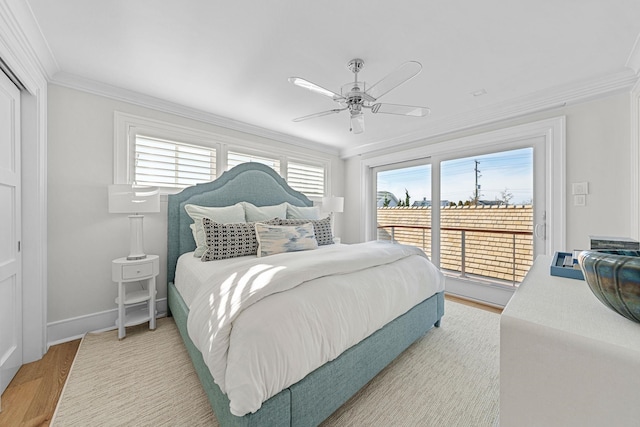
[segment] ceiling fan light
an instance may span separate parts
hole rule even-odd
[[[361,111],[357,113],[352,113],[350,122],[351,126],[350,130],[355,134],[359,134],[364,132],[364,115]]]

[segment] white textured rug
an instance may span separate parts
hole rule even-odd
[[[441,327],[433,329],[406,351],[328,419],[321,426],[492,426],[497,424],[499,389],[499,315],[447,301]],[[52,426],[78,426],[85,425],[120,426],[218,426],[172,319],[159,319],[157,330],[152,332],[144,328],[128,329],[127,339],[117,341],[116,331],[87,335],[82,342],[52,422]]]

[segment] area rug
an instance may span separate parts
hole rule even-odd
[[[322,427],[356,426],[497,426],[499,390],[499,315],[446,300],[444,319],[440,328],[434,328],[409,348],[323,423]],[[119,342],[115,331],[86,335],[81,344],[52,422],[52,426],[218,426],[172,318],[159,319],[155,332],[144,328],[128,328],[126,339]]]

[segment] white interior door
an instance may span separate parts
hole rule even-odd
[[[20,237],[21,225],[20,148],[20,94],[18,89],[0,70],[0,393],[4,392],[7,386],[22,364],[22,295]]]

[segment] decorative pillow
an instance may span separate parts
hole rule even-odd
[[[245,214],[242,204],[238,203],[234,205],[225,207],[207,207],[190,204],[185,204],[185,209],[188,214],[194,221],[191,227],[196,245],[196,249],[194,252],[194,257],[201,257],[207,249],[205,238],[205,233],[202,224],[202,218],[209,218],[214,221],[220,223],[241,223],[245,221]]]
[[[208,261],[224,259],[256,254],[258,245],[256,237],[255,223],[243,223],[245,222],[225,224],[215,222],[206,217],[201,220],[205,234],[207,248],[201,258],[202,261]],[[271,224],[278,224],[279,220],[277,218],[264,222]]]
[[[290,252],[317,249],[318,245],[314,233],[314,229],[312,223],[307,223],[300,225],[286,226],[270,225],[259,222],[255,224],[256,235],[258,243],[257,253],[257,257],[267,256],[285,252]]]
[[[317,220],[293,219],[280,219],[280,225],[300,225],[309,222],[314,226],[314,232],[318,245],[328,245],[334,243],[333,238],[331,223],[331,215],[323,219]]]
[[[258,207],[250,203],[246,202],[241,202],[244,208],[245,212],[245,220],[248,222],[252,222],[269,220],[273,218],[286,218],[287,207],[287,203],[282,203],[278,205]]]
[[[320,210],[319,206],[305,207],[300,207],[296,206],[286,203],[287,207],[286,218],[289,219],[311,219],[316,220],[320,219]]]

